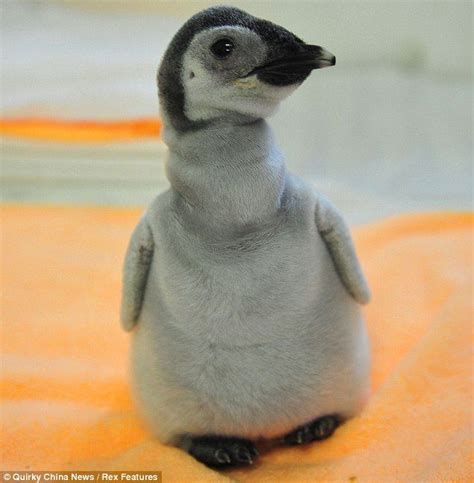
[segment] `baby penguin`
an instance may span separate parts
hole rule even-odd
[[[169,147],[167,174],[171,187],[152,202],[133,233],[125,259],[121,316],[124,328],[132,332],[132,382],[135,401],[152,431],[163,442],[181,447],[203,463],[212,466],[248,465],[259,457],[255,444],[261,438],[296,446],[329,437],[340,422],[357,413],[368,394],[369,351],[366,331],[359,305],[369,301],[369,289],[360,268],[348,228],[340,214],[312,185],[289,173],[265,118],[308,77],[312,70],[336,64],[334,56],[319,46],[309,45],[284,28],[231,7],[213,7],[194,15],[175,35],[162,60],[158,75],[164,141]]]

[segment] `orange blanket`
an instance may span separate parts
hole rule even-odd
[[[403,216],[356,230],[356,243],[375,296],[366,311],[373,352],[373,394],[363,414],[340,427],[331,439],[302,448],[280,448],[264,454],[256,468],[219,473],[203,466],[184,453],[154,441],[135,414],[130,398],[127,377],[128,336],[119,327],[118,314],[121,268],[124,251],[140,211],[131,209],[3,206],[3,292],[3,354],[2,379],[3,469],[162,470],[164,482],[216,481],[277,482],[331,480],[353,481],[360,480],[381,481],[472,480],[471,451],[471,311],[472,217],[467,214],[438,214]]]

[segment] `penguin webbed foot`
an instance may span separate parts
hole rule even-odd
[[[317,419],[307,424],[298,427],[294,430],[286,435],[282,439],[282,443],[288,445],[298,445],[307,444],[316,441],[323,440],[330,437],[341,422],[339,418],[335,415],[328,415]]]
[[[229,437],[224,437],[212,435],[205,435],[207,436],[191,437],[187,445],[187,449],[188,453],[201,462],[208,466],[224,468],[235,466],[247,466],[253,464],[259,454],[254,444],[250,441],[245,439]]]

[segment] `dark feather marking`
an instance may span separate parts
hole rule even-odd
[[[231,7],[219,6],[204,10],[191,17],[175,35],[164,55],[158,73],[158,86],[161,106],[169,116],[169,120],[175,129],[182,131],[199,128],[203,123],[189,120],[184,113],[184,90],[181,80],[181,73],[183,56],[194,36],[205,29],[226,26],[238,26],[247,28],[255,32],[265,41],[271,45],[272,55],[276,58],[283,54],[290,54],[298,52],[298,44],[304,43],[301,39],[282,27],[265,20],[259,19],[239,9]]]

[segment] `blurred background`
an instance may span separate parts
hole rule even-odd
[[[313,181],[317,188],[329,196],[353,224],[365,223],[396,213],[437,210],[464,210],[472,208],[472,88],[473,2],[469,1],[272,1],[231,1],[225,2],[289,28],[306,41],[324,46],[337,56],[337,67],[316,71],[282,106],[279,113],[270,119],[291,170]],[[155,79],[157,66],[170,39],[188,17],[215,2],[133,0],[42,1],[4,0],[1,5],[2,199],[8,202],[19,202],[102,205],[144,205],[168,186],[163,170],[166,148],[159,138],[159,112]]]

